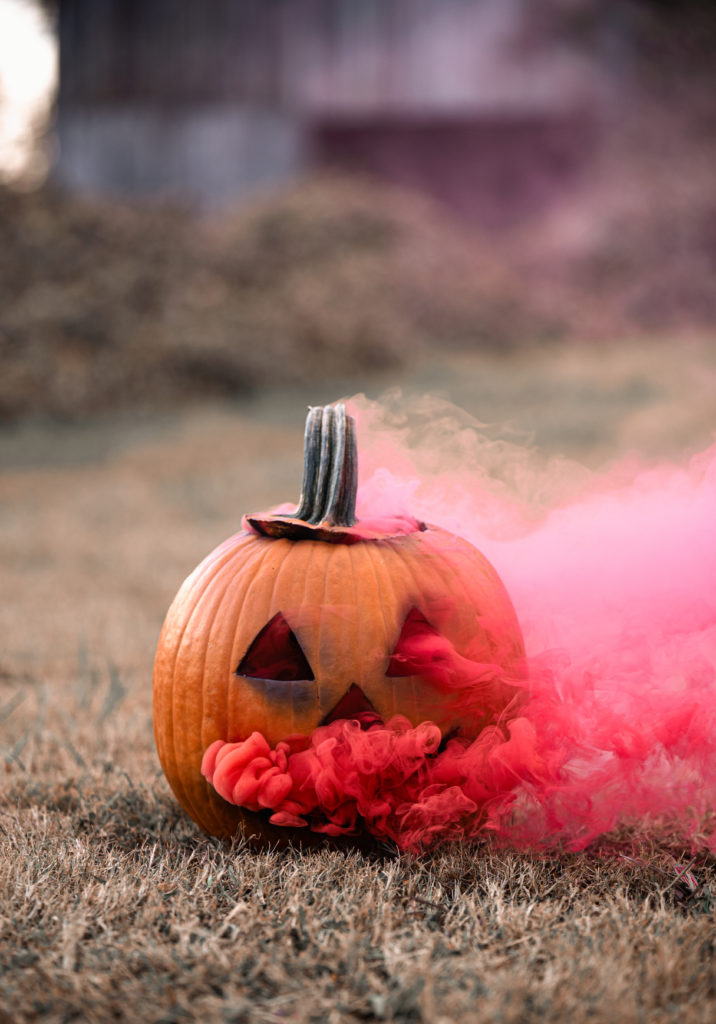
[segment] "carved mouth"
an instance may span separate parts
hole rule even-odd
[[[334,721],[341,719],[348,719],[357,720],[363,728],[367,728],[371,725],[382,722],[382,718],[359,686],[352,684],[348,690],[334,707],[321,721],[319,725],[327,725]]]
[[[460,736],[455,727],[442,732],[429,720],[414,727],[401,715],[385,722],[360,687],[353,683],[310,736],[296,735],[272,747],[258,731],[245,740],[234,742],[214,741],[203,754],[201,773],[222,799],[248,812],[269,812],[269,824],[304,829],[332,836],[355,835],[364,828],[376,835],[396,838],[395,828],[405,828],[407,837],[415,836],[415,825],[408,822],[411,806],[439,793],[441,801],[435,812],[435,826],[452,835],[453,821],[462,822],[467,809],[473,808],[476,827],[482,827],[483,811],[468,792],[459,793],[472,769],[479,773],[491,753],[465,739],[456,749],[458,757],[439,760],[451,740]],[[459,761],[472,750],[472,760],[465,769]],[[492,783],[497,795],[503,792],[500,782]]]
[[[383,719],[359,686],[352,684],[348,690],[330,712],[319,722],[319,727],[327,725],[337,720],[356,720],[364,730],[376,724],[383,724]],[[443,734],[438,753],[442,752],[446,747],[449,741],[461,733],[458,727],[453,727]]]

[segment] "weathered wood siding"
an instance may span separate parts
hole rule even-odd
[[[330,110],[365,114],[370,111],[482,110],[488,107],[551,108],[573,102],[590,84],[586,66],[565,52],[517,53],[522,0],[60,0],[61,105],[77,107],[138,102],[169,105],[242,103],[305,113]]]
[[[475,133],[473,127],[509,118],[513,135],[525,122],[572,124],[571,113],[595,94],[595,79],[589,67],[565,51],[535,49],[521,32],[524,0],[59,0],[60,62],[58,179],[73,187],[115,193],[171,192],[213,204],[291,179],[312,160],[354,164],[384,175],[389,164],[418,160],[413,176],[419,182],[433,181],[435,194],[455,192],[456,161],[473,158],[481,146],[500,145],[500,133]],[[441,162],[450,172],[440,185],[440,154],[431,151],[434,128],[443,120],[442,141],[452,155]],[[395,125],[392,142],[379,125]]]

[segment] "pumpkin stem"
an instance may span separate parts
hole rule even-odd
[[[311,408],[306,421],[302,490],[297,509],[292,513],[263,513],[246,515],[243,519],[243,527],[265,537],[329,542],[335,544],[352,544],[368,540],[384,540],[426,530],[426,525],[408,516],[380,517],[374,522],[358,524],[355,513],[357,490],[357,455],[354,418],[347,414],[344,404]]]
[[[355,510],[357,490],[357,453],[355,435],[355,423],[342,404],[331,406],[310,408],[306,423],[304,450],[304,470],[301,494],[297,511],[290,517],[312,524],[326,523],[332,526],[350,527],[356,523]]]

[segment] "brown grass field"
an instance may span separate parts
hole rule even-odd
[[[209,1021],[225,1022],[458,1021],[713,1021],[716,1017],[716,859],[682,850],[665,835],[620,834],[583,853],[540,858],[482,844],[445,848],[423,858],[331,850],[257,853],[239,842],[229,848],[201,834],[177,807],[158,768],[151,727],[151,669],[157,635],[165,610],[182,579],[213,546],[238,528],[241,514],[298,495],[303,409],[363,384],[355,382],[271,394],[239,405],[203,406],[155,417],[122,416],[60,427],[37,422],[5,429],[0,436],[0,560],[4,595],[0,612],[0,739],[3,770],[0,815],[0,1022]],[[592,466],[631,448],[670,458],[712,441],[716,362],[708,340],[686,346],[625,345],[610,351],[550,350],[514,358],[454,356],[449,364],[423,364],[404,379],[408,388],[444,387],[470,412]],[[374,391],[389,380],[367,382]]]

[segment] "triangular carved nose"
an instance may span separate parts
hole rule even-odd
[[[348,690],[330,712],[322,720],[321,725],[325,725],[340,719],[358,719],[363,726],[371,721],[379,721],[380,717],[371,702],[356,684],[352,684]]]

